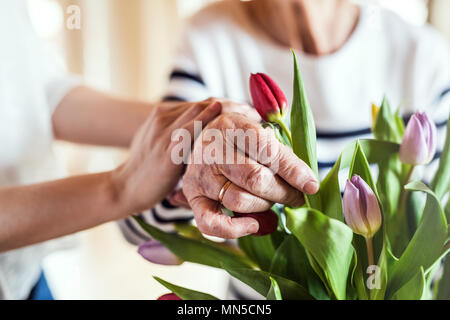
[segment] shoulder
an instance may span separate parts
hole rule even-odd
[[[387,10],[378,9],[379,29],[381,38],[378,38],[380,45],[379,53],[384,54],[386,58],[390,60],[388,65],[392,67],[391,71],[396,70],[401,78],[402,84],[408,91],[407,95],[411,100],[406,107],[415,110],[427,105],[433,105],[450,84],[450,47],[447,39],[430,25],[419,26],[413,25],[405,21],[396,14]]]
[[[367,10],[367,17],[369,21],[377,19],[383,34],[389,39],[392,45],[396,47],[402,47],[410,53],[419,56],[425,55],[429,58],[439,58],[440,62],[443,59],[450,59],[449,52],[449,45],[447,39],[435,29],[429,25],[419,26],[413,25],[407,22],[395,13],[385,9],[372,9]],[[370,16],[375,14],[375,18]]]

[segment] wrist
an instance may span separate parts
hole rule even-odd
[[[130,198],[127,191],[127,180],[123,171],[123,166],[121,166],[107,173],[108,177],[108,188],[109,198],[113,207],[117,210],[118,219],[126,217],[134,213],[134,209],[131,204],[132,202],[128,199]]]

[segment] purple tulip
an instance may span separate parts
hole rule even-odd
[[[436,151],[437,139],[436,127],[433,121],[431,121],[425,112],[416,112],[411,118],[408,123],[405,132],[400,148],[400,154],[399,152],[400,160],[404,163],[414,165],[419,165],[428,164],[433,158]]]
[[[287,108],[287,100],[283,92],[275,82],[268,75],[262,73],[252,74],[250,78],[250,91],[255,108],[265,122],[276,122],[283,114],[283,113]]]
[[[373,237],[380,227],[382,222],[382,215],[378,201],[373,191],[363,179],[359,175],[354,175],[351,180],[347,180],[343,198],[343,208],[346,224],[352,229],[354,233],[359,234],[369,239]]]
[[[153,263],[157,264],[170,266],[171,265],[179,265],[184,262],[177,257],[168,249],[159,242],[155,240],[151,240],[139,246],[138,253],[147,260]]]

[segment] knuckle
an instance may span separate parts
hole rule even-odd
[[[188,200],[195,194],[196,186],[196,181],[189,175],[185,175],[182,179],[182,186],[183,192]]]
[[[251,192],[259,194],[264,193],[267,191],[267,187],[268,185],[267,176],[265,172],[261,166],[252,166],[246,176],[246,185],[249,189]]]
[[[221,114],[208,124],[207,127],[209,129],[216,129],[221,128],[227,121],[226,117],[227,118],[225,114]]]
[[[287,204],[298,204],[302,203],[303,196],[302,193],[297,190],[293,190],[291,191],[286,193],[286,195],[284,201]]]
[[[202,112],[205,108],[205,106],[200,103],[196,103],[191,107],[191,111],[194,113],[198,113],[197,114]]]
[[[222,219],[223,221],[223,216],[219,215],[214,215],[210,220],[207,224],[206,229],[206,233],[213,236],[219,236],[223,234],[224,225]]]
[[[209,230],[207,224],[206,224],[201,220],[197,221],[196,220],[197,227],[201,233],[206,234],[210,233],[209,232]]]
[[[275,142],[269,137],[267,133],[266,132],[260,140],[260,146],[258,156],[258,160],[265,164],[275,164],[280,162],[282,157],[282,150],[280,144]]]
[[[225,220],[224,223],[226,227],[224,229],[223,236],[224,238],[233,239],[239,238],[241,236],[237,227],[235,223],[231,217],[227,216],[226,216],[224,220]]]
[[[224,206],[228,209],[232,211],[241,212],[241,211],[245,205],[245,199],[244,195],[240,192],[233,192],[233,190],[227,190],[229,191],[225,193],[223,201]]]
[[[219,100],[219,99],[212,97],[207,98],[209,99],[204,100],[204,102],[208,103],[212,103]]]

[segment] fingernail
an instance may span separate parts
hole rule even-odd
[[[250,234],[254,234],[258,232],[259,230],[259,224],[255,222],[256,223],[252,223],[248,226],[247,231]]]
[[[308,194],[315,194],[318,190],[319,186],[318,182],[314,180],[311,180],[307,182],[304,187],[304,191]]]

